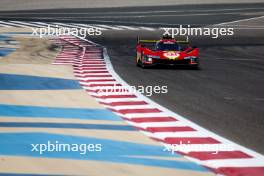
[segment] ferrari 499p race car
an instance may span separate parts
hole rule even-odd
[[[162,36],[164,37],[160,40],[140,40],[138,37],[138,40],[136,48],[137,53],[136,60],[136,65],[141,67],[144,68],[157,65],[185,65],[189,66],[193,68],[199,68],[199,61],[198,54],[199,56],[199,51],[197,47],[192,47],[190,46],[188,41],[182,41],[174,39],[168,36]]]

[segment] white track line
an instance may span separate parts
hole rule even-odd
[[[26,27],[23,25],[21,25],[13,23],[2,21],[0,21],[1,24],[7,25],[11,27]]]
[[[101,27],[99,27],[91,25],[85,24],[72,23],[70,24],[74,24],[74,25],[87,28],[87,27],[90,28],[96,28],[102,30],[108,30],[108,29]]]
[[[118,25],[119,26],[115,26],[117,27],[125,29],[134,30],[139,30],[139,28],[137,27],[126,26]]]
[[[238,20],[227,22],[216,24],[218,26],[219,25],[223,25],[235,23],[240,22],[248,21],[257,19],[264,18],[264,16],[260,16],[258,17],[248,18],[246,19]]]
[[[147,27],[139,27],[139,29],[141,29],[151,31],[155,31],[156,29],[155,28]]]
[[[263,159],[249,158],[245,158],[241,159],[240,158],[236,159],[220,159],[214,160],[202,161],[194,159],[192,160],[202,165],[204,165],[208,166],[212,168],[227,167],[263,167],[264,160]]]
[[[102,27],[107,29],[118,30],[124,30],[122,28],[118,27],[116,27],[108,25],[95,25],[97,28],[97,26]]]
[[[35,24],[29,23],[29,22],[15,21],[8,21],[16,24],[24,25],[26,27],[38,27],[36,28],[42,27],[42,26]]]
[[[5,24],[1,24],[1,20],[0,23],[0,27],[12,27],[12,26]]]

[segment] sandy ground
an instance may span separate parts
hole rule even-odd
[[[17,51],[10,54],[1,61],[2,64],[6,63],[27,64],[51,64],[59,51],[59,48],[54,45],[52,45],[52,42],[48,40],[44,40],[39,38],[32,38],[18,37],[14,37],[14,39],[18,41],[20,46],[17,50]]]
[[[15,10],[20,10],[43,9],[50,9],[73,8],[84,8],[107,7],[118,7],[141,6],[149,6],[170,5],[193,4],[211,4],[234,3],[246,3],[263,2],[263,0],[207,0],[183,0],[185,1],[179,0],[153,0],[149,1],[137,0],[130,1],[132,0],[73,0],[75,1],[69,0],[58,0],[60,1],[47,0],[43,1],[43,0],[1,0],[0,5],[0,10],[2,11]]]
[[[97,102],[82,89],[78,90],[41,90],[43,91],[35,90],[30,90],[26,91],[18,90],[9,91],[1,90],[0,97],[0,104],[5,104],[26,105],[45,106],[49,107],[82,108],[87,108],[85,107],[94,108],[102,108]]]
[[[20,173],[26,170],[30,170],[34,173],[54,174],[77,175],[84,175],[95,176],[99,175],[118,176],[130,175],[137,176],[144,176],[149,175],[156,176],[160,176],[160,174],[170,176],[175,175],[175,170],[173,169],[161,168],[140,166],[138,165],[118,164],[106,162],[88,161],[73,160],[61,159],[51,159],[45,158],[41,159],[26,157],[20,158],[22,157],[6,157],[2,158],[0,155],[1,162],[0,160],[0,170],[5,170]],[[179,170],[176,175],[185,176],[189,176],[193,175],[198,176],[205,176],[205,175],[209,176],[209,174],[201,173],[190,171],[187,172]],[[111,170],[113,172],[106,172],[107,170]],[[16,165],[17,162],[22,164]]]
[[[4,34],[9,33],[20,33],[12,37],[18,42],[16,51],[0,59],[0,73],[15,74],[31,75],[38,76],[43,76],[60,78],[71,79],[75,79],[73,74],[72,67],[68,65],[62,65],[60,66],[51,64],[60,50],[61,49],[52,44],[51,38],[40,39],[40,38],[31,36],[32,30],[28,28],[4,28],[0,28],[0,33]],[[29,34],[23,34],[27,32]]]
[[[31,75],[38,76],[51,77],[56,78],[75,79],[75,78],[72,71],[72,67],[68,66],[60,65],[40,64],[28,64],[24,62],[28,62],[25,60],[29,60],[31,59],[22,60],[18,57],[14,57],[14,60],[18,60],[18,62],[22,62],[22,64],[16,64],[12,62],[14,61],[6,61],[10,56],[3,58],[0,63],[0,73],[15,74]],[[48,61],[44,59],[43,62],[47,62]],[[42,60],[42,58],[37,59],[40,60]],[[48,72],[47,70],[48,67]]]

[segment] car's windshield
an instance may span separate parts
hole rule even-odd
[[[171,42],[158,42],[156,45],[156,50],[165,51],[179,51],[180,49],[179,45],[177,43]]]

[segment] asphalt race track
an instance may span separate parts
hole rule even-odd
[[[130,34],[118,38],[112,37],[107,37],[101,40],[97,40],[97,42],[104,44],[107,48],[115,69],[120,76],[130,84],[137,86],[141,85],[146,86],[151,85],[168,86],[169,94],[154,94],[151,98],[157,102],[202,126],[238,143],[263,153],[263,118],[264,111],[263,106],[264,101],[263,96],[264,83],[263,76],[263,53],[264,35],[258,36],[250,41],[245,37],[239,37],[235,43],[230,42],[231,39],[221,40],[213,44],[196,38],[195,43],[201,50],[201,70],[192,70],[180,67],[174,68],[164,68],[142,69],[135,66],[135,49],[136,37]],[[246,44],[243,40],[247,40]],[[152,36],[157,38],[157,35]]]
[[[227,4],[205,5],[188,5],[170,6],[148,7],[131,7],[107,8],[85,9],[63,9],[41,10],[6,11],[0,11],[0,19],[5,20],[32,21],[48,21],[71,22],[91,24],[114,24],[119,25],[142,26],[154,26],[158,27],[163,26],[173,26],[181,24],[203,25],[220,23],[230,21],[261,16],[263,13],[263,4],[259,3],[249,3],[245,4]]]

